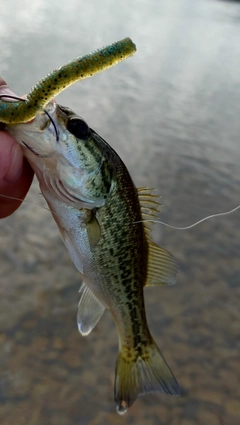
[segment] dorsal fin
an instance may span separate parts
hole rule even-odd
[[[149,221],[145,222],[143,221],[146,220],[156,220],[159,214],[161,205],[158,200],[159,200],[160,196],[153,194],[153,193],[155,189],[151,189],[146,187],[141,187],[137,189],[138,191],[138,195],[140,203],[142,217],[144,226],[147,231],[151,230],[153,223]]]
[[[166,285],[171,285],[175,284],[176,280],[176,275],[178,270],[178,266],[176,261],[172,255],[166,250],[160,247],[148,238],[148,244],[149,248],[148,257],[148,263],[147,278],[145,286]]]
[[[144,226],[145,227],[149,250],[148,255],[148,263],[147,278],[145,286],[164,285],[173,285],[176,281],[176,276],[178,268],[177,263],[173,256],[169,252],[155,244],[150,238],[149,235],[153,225],[159,214],[161,205],[157,200],[161,197],[153,194],[154,189],[150,189],[146,187],[141,187],[137,189],[141,208],[141,212]],[[144,220],[153,220],[149,221],[144,222]]]

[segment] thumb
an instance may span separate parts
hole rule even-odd
[[[21,147],[15,141],[11,136],[4,132],[0,131],[0,195],[2,194],[11,197],[15,197],[23,200],[27,193],[31,184],[33,177],[33,171],[23,156]],[[13,213],[20,205],[21,201],[10,199],[0,196],[0,218],[3,218]]]

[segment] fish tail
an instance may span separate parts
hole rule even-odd
[[[126,347],[121,349],[118,355],[116,366],[115,385],[115,399],[117,412],[123,415],[139,395],[151,392],[161,392],[169,394],[180,394],[180,388],[173,374],[164,359],[160,351],[153,340],[150,344],[142,348],[136,356],[136,350],[126,350]]]

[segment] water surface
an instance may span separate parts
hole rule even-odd
[[[1,277],[0,292],[0,421],[2,425],[42,425],[108,424],[171,425],[238,425],[240,418],[240,374],[239,357],[240,335],[239,290],[240,268],[239,256],[240,248],[239,213],[206,222],[189,231],[176,231],[156,225],[153,232],[154,239],[174,254],[180,266],[177,286],[168,288],[149,288],[145,291],[147,312],[150,329],[183,389],[183,396],[149,395],[136,401],[125,417],[118,417],[115,411],[113,396],[114,369],[117,352],[117,333],[110,313],[106,313],[90,336],[84,339],[77,333],[76,316],[80,278],[69,258],[49,212],[26,202],[15,214],[0,223],[1,235],[0,258]],[[125,162],[138,186],[156,187],[162,196],[161,219],[175,225],[187,225],[209,214],[228,210],[239,204],[240,122],[238,116],[240,100],[240,3],[220,0],[114,1],[107,0],[86,2],[78,0],[26,1],[2,0],[0,6],[1,74],[17,94],[27,93],[33,84],[51,70],[73,58],[130,35],[139,50],[134,57],[103,73],[73,86],[58,97],[59,103],[71,107],[116,149]],[[36,181],[27,197],[29,201],[44,205]]]

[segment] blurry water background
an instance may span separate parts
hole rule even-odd
[[[117,332],[112,318],[107,311],[92,334],[83,339],[77,332],[76,319],[80,282],[79,275],[70,260],[49,211],[25,202],[14,215],[0,222],[0,295],[0,425],[74,425],[78,424],[101,425],[135,424],[140,425],[236,425],[240,423],[240,368],[239,359],[240,337],[240,259],[239,211],[231,215],[210,220],[190,230],[178,231],[155,225],[153,235],[155,240],[174,254],[180,266],[177,285],[173,287],[149,288],[145,290],[146,308],[150,328],[157,342],[183,389],[182,397],[173,397],[161,394],[152,394],[139,398],[124,417],[116,415],[113,397],[114,370],[117,351]],[[161,219],[177,226],[187,225],[207,215],[228,210],[239,204],[240,121],[239,116],[240,92],[240,2],[215,0],[88,0],[20,0],[0,0],[0,38],[1,50],[0,73],[18,95],[27,93],[33,84],[51,70],[71,59],[130,35],[138,49],[134,57],[103,73],[74,85],[58,97],[58,102],[72,108],[115,148],[125,162],[137,186],[155,187],[162,196],[163,205]],[[35,181],[27,199],[38,204],[45,205]]]

